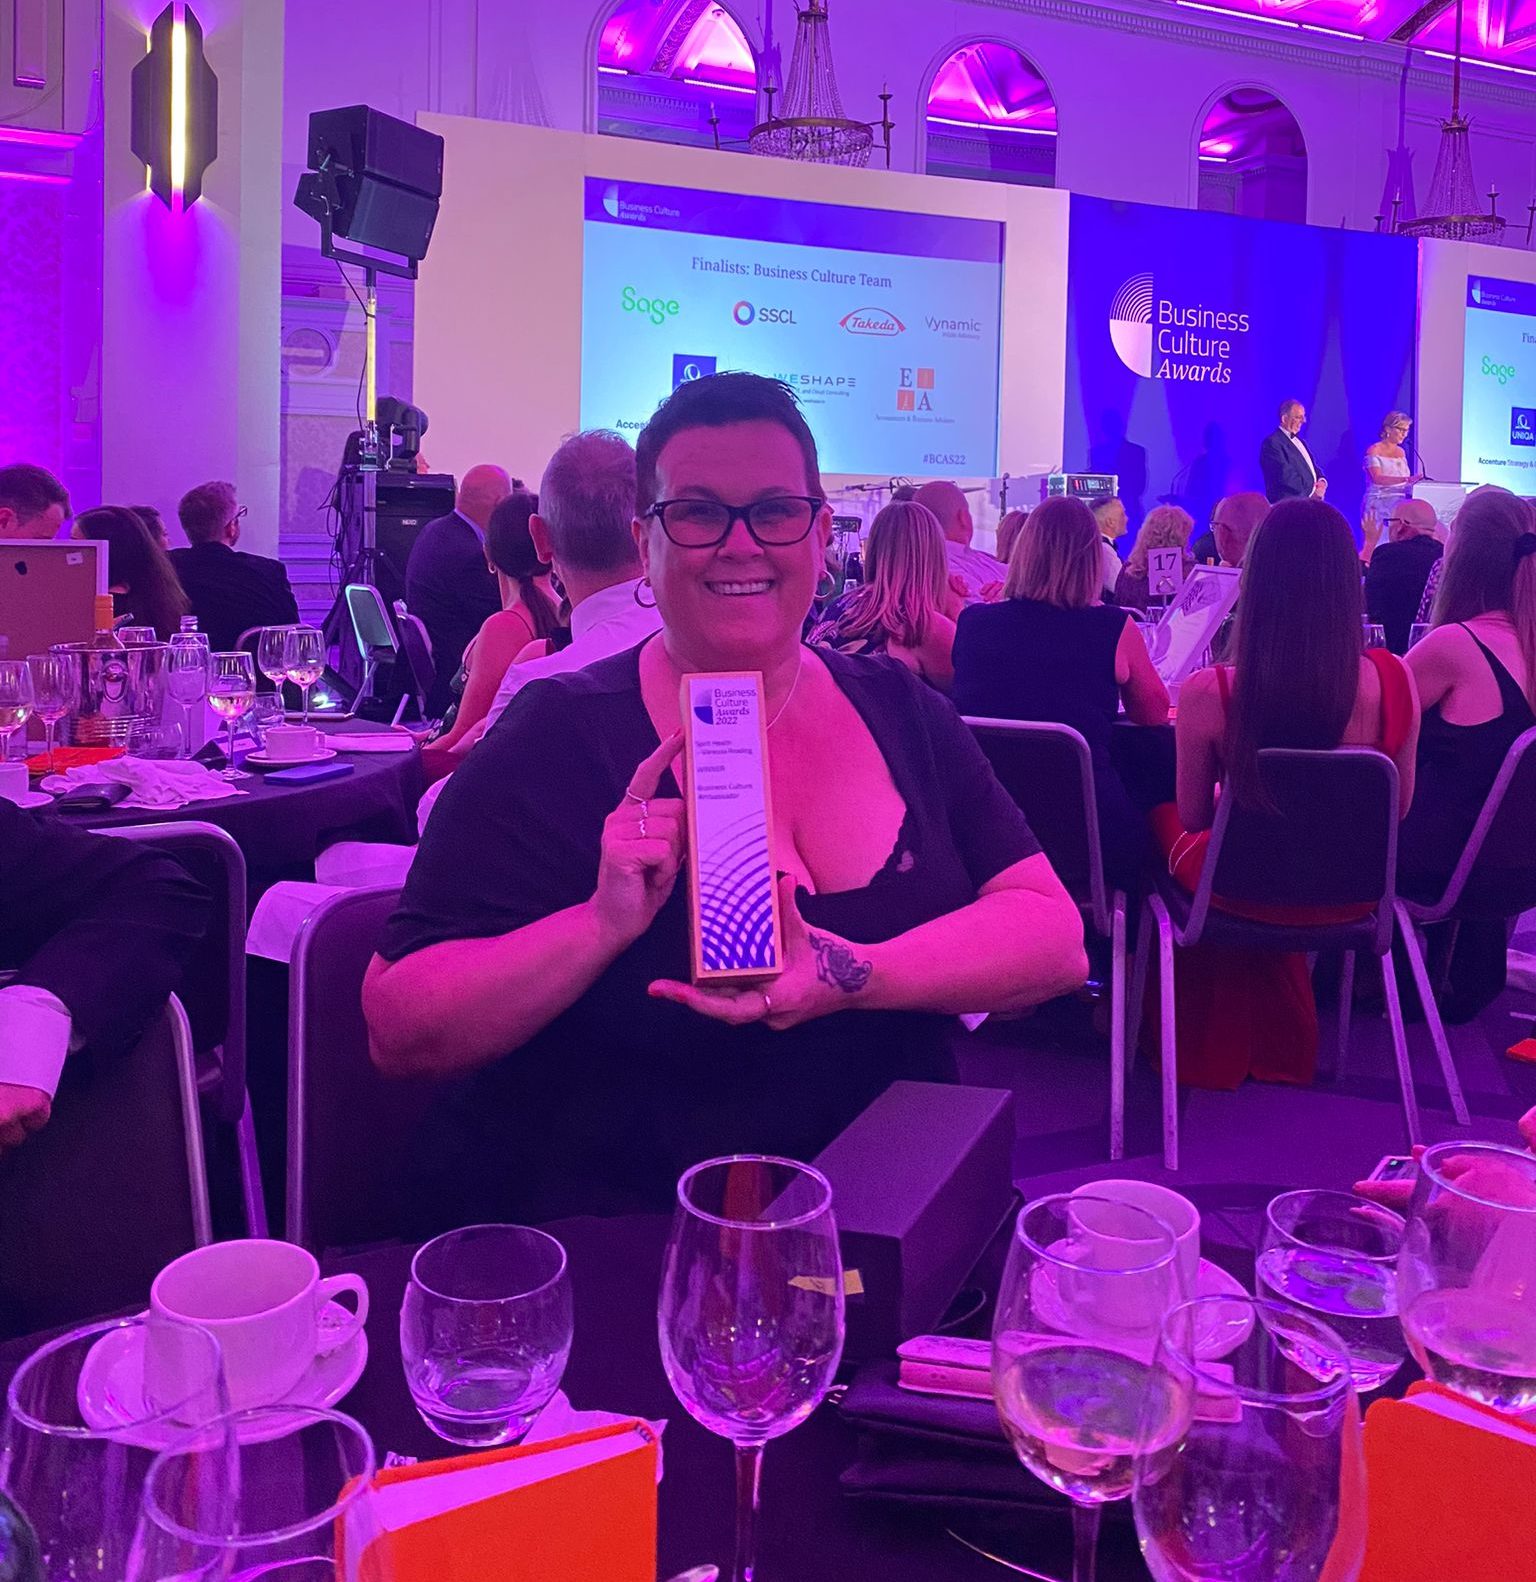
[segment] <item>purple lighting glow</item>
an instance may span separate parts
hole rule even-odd
[[[707,5],[701,8],[687,0],[632,0],[611,15],[602,32],[599,49],[599,71],[617,70],[668,77],[695,86],[755,91],[756,62],[740,26],[722,5]]]
[[[941,65],[929,93],[928,118],[944,124],[991,129],[1005,129],[1055,134],[1057,127],[1055,106],[1046,84],[1030,63],[1017,50],[994,42],[983,42],[962,48]]]

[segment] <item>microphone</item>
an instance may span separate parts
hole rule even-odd
[[[1421,481],[1434,481],[1428,473],[1423,463],[1421,455],[1416,444],[1409,433],[1408,440],[1409,444],[1413,451],[1415,469],[1422,475]]]

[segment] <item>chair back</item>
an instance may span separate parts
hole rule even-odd
[[[302,926],[290,959],[286,1237],[317,1252],[389,1239],[396,1234],[393,1210],[400,1163],[419,1132],[422,1115],[437,1085],[384,1078],[371,1063],[361,997],[364,974],[400,897],[396,885],[348,891],[324,901]]]
[[[1302,910],[1370,908],[1377,921],[1379,952],[1386,949],[1391,936],[1396,867],[1399,789],[1396,765],[1373,748],[1347,747],[1330,750],[1266,748],[1259,752],[1259,776],[1275,811],[1240,808],[1224,785],[1185,934],[1193,941],[1200,936],[1212,899]]]
[[[131,1051],[118,1060],[94,1061],[87,1052],[69,1058],[48,1125],[0,1160],[0,1333],[21,1334],[81,1321],[145,1301],[154,1275],[173,1258],[212,1239],[192,1038],[185,1011],[173,995]]]
[[[1069,894],[1104,936],[1110,933],[1109,899],[1104,873],[1090,750],[1081,734],[1065,724],[970,717],[966,720],[1001,783],[1025,814],[1031,829]]]
[[[215,899],[209,925],[186,967],[180,991],[200,1069],[200,1086],[220,1121],[231,1125],[239,1122],[246,1100],[246,996],[247,872],[243,853],[234,839],[220,827],[194,820],[107,828],[100,833],[154,847],[175,858]]]
[[[1469,918],[1508,919],[1536,906],[1536,730],[1535,726],[1516,739],[1501,766],[1442,899],[1427,911],[1415,908],[1415,916],[1426,922],[1452,915]]]
[[[367,584],[347,584],[344,593],[345,601],[359,653],[363,660],[375,663],[396,657],[398,650],[398,641],[385,601],[377,588]]]
[[[402,653],[409,672],[412,696],[421,717],[426,719],[426,701],[435,677],[435,669],[430,638],[424,623],[407,609],[403,601],[396,600],[394,609]]]

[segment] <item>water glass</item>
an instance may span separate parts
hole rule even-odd
[[[175,634],[170,641],[167,668],[167,684],[171,697],[185,710],[185,752],[189,756],[194,749],[195,719],[194,709],[207,696],[211,655],[206,634],[193,632]]]
[[[1403,1327],[1413,1355],[1430,1380],[1485,1404],[1516,1414],[1536,1406],[1536,1156],[1497,1145],[1449,1142],[1429,1148],[1422,1156],[1397,1269],[1397,1294]]]
[[[762,1459],[765,1444],[803,1423],[830,1390],[842,1353],[844,1337],[844,1280],[829,1182],[817,1169],[788,1159],[751,1155],[708,1160],[687,1171],[678,1184],[678,1204],[666,1250],[658,1311],[659,1346],[668,1381],[682,1406],[699,1424],[735,1445],[737,1507],[734,1582],[753,1582]]]
[[[1050,1196],[1026,1205],[1017,1218],[993,1322],[992,1385],[999,1416],[1015,1452],[1029,1471],[1074,1502],[1074,1582],[1094,1582],[1100,1507],[1131,1493],[1132,1467],[1148,1395],[1155,1396],[1146,1434],[1161,1420],[1164,1442],[1176,1441],[1181,1428],[1176,1393],[1152,1369],[1152,1355],[1164,1318],[1182,1300],[1175,1236],[1155,1215],[1125,1202],[1083,1194]]]
[[[280,699],[283,685],[287,674],[287,639],[291,626],[266,626],[260,629],[256,652],[257,667],[262,675],[271,682]]]
[[[1385,649],[1387,645],[1384,626],[1378,623],[1363,620],[1362,625],[1363,647],[1367,649]]]
[[[47,772],[52,773],[55,767],[55,740],[57,723],[68,715],[77,702],[76,668],[71,658],[65,655],[47,653],[28,656],[27,663],[31,676],[34,699],[34,714],[44,722],[46,736]]]
[[[214,652],[210,657],[208,700],[215,713],[226,722],[228,733],[228,766],[223,772],[223,778],[230,780],[249,778],[247,773],[236,768],[235,749],[236,724],[251,708],[255,695],[255,675],[253,658],[249,653],[241,651]]]
[[[1169,1313],[1156,1353],[1134,1460],[1133,1513],[1144,1559],[1156,1582],[1319,1582],[1353,1582],[1363,1565],[1365,1541],[1365,1472],[1358,1410],[1347,1347],[1329,1327],[1299,1310],[1248,1297],[1224,1295],[1199,1298]],[[1200,1359],[1199,1337],[1216,1330],[1247,1334],[1238,1347],[1217,1361]]]
[[[367,1432],[351,1417],[323,1409],[284,1406],[244,1409],[182,1436],[158,1456],[149,1471],[125,1582],[220,1582],[261,1577],[271,1582],[335,1582],[344,1576],[372,1527],[368,1519],[377,1457]],[[374,1550],[367,1573],[372,1582],[384,1582],[380,1551]]]
[[[0,763],[8,762],[10,754],[10,739],[16,731],[23,728],[32,711],[34,699],[32,675],[28,663],[20,660],[0,660]]]
[[[1433,629],[1433,624],[1429,622],[1415,622],[1410,625],[1408,643],[1410,649],[1430,633]]]
[[[176,1400],[151,1403],[145,1397],[141,1370],[149,1322],[146,1315],[79,1328],[46,1344],[25,1361],[10,1382],[0,1434],[0,1484],[31,1521],[38,1537],[48,1578],[123,1577],[144,1488],[156,1451],[183,1432],[186,1425],[219,1417],[228,1410],[218,1345],[206,1329],[176,1323],[183,1383]]]
[[[571,1351],[574,1321],[566,1254],[560,1243],[542,1231],[514,1225],[480,1225],[452,1231],[425,1244],[415,1255],[400,1317],[402,1359],[411,1396],[427,1427],[450,1443],[481,1448],[519,1442],[557,1390]]]
[[[1399,1215],[1344,1192],[1303,1189],[1279,1195],[1269,1204],[1256,1269],[1256,1287],[1260,1297],[1320,1318],[1338,1334],[1348,1349],[1352,1376],[1357,1392],[1375,1390],[1395,1374],[1408,1353],[1397,1311],[1396,1268],[1406,1224]]]
[[[309,693],[312,686],[324,673],[326,654],[324,636],[320,629],[303,625],[290,628],[285,635],[284,660],[284,672],[287,679],[300,686],[303,700],[303,723],[309,723]]]
[[[182,727],[175,720],[144,718],[132,722],[126,747],[128,756],[146,760],[173,760],[184,756]]]

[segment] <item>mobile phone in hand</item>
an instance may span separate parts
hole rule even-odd
[[[1395,1156],[1387,1155],[1380,1160],[1368,1179],[1377,1182],[1395,1182],[1414,1179],[1417,1168],[1416,1160],[1408,1156]]]

